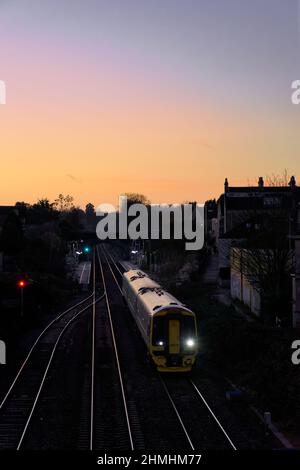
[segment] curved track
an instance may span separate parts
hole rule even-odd
[[[146,359],[146,348],[139,336],[132,318],[123,302],[121,282],[123,272],[111,254],[101,245],[95,249],[93,255],[93,293],[80,302],[59,315],[44,329],[34,343],[0,405],[0,449],[12,449],[29,448],[33,441],[39,443],[34,424],[38,418],[37,410],[40,406],[41,397],[47,391],[51,399],[48,379],[50,367],[55,378],[57,364],[61,361],[60,355],[53,366],[53,359],[58,349],[63,353],[62,337],[80,315],[90,309],[91,313],[88,331],[88,349],[84,361],[84,375],[79,426],[78,449],[101,450],[113,449],[120,450],[139,450],[146,449],[169,450],[175,448],[179,451],[214,449],[237,449],[235,444],[203,394],[200,381],[188,376],[159,374]],[[96,279],[100,280],[104,293],[96,300]],[[48,420],[50,415],[45,401],[42,415]],[[47,424],[44,435],[46,440],[50,429]],[[54,423],[52,431],[58,430],[58,424]]]
[[[95,304],[95,292],[80,302],[71,307],[59,315],[45,327],[36,340],[27,355],[2,401],[0,405],[0,449],[20,449],[22,445],[38,403],[43,389],[45,385],[49,370],[52,364],[54,356],[64,334],[72,323],[83,313]]]

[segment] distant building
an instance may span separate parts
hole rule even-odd
[[[297,225],[297,232],[295,236],[295,271],[292,277],[293,283],[293,326],[296,328],[300,328],[300,204],[298,208]]]
[[[0,236],[6,221],[10,214],[13,212],[17,215],[19,215],[18,209],[14,206],[0,206]],[[3,254],[0,250],[0,272],[4,271],[3,270]]]
[[[231,187],[226,177],[224,187],[224,192],[218,200],[217,221],[218,219],[217,244],[219,252],[219,267],[220,277],[224,284],[230,284],[230,252],[231,246],[241,239],[247,239],[247,230],[252,231],[260,228],[255,226],[255,217],[260,216],[270,211],[286,211],[289,215],[289,226],[287,229],[290,239],[292,240],[292,235],[296,233],[297,226],[300,222],[299,215],[297,209],[300,202],[300,187],[297,187],[295,178],[292,176],[288,186],[265,186],[262,176],[259,178],[257,186],[236,187]]]
[[[0,206],[0,234],[1,234],[3,227],[9,215],[13,212],[17,215],[19,215],[19,213],[18,209],[14,206]]]

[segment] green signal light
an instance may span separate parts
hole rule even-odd
[[[84,247],[84,253],[89,253],[90,251],[90,247],[86,247],[88,246]]]

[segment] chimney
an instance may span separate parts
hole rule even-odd
[[[265,187],[264,186],[264,182],[263,177],[259,177],[258,183],[258,187],[261,188]]]
[[[229,179],[225,178],[224,187],[224,192],[227,193],[229,188],[229,185],[228,180]]]
[[[292,176],[289,183],[290,188],[293,190],[296,188],[296,181],[294,176]]]

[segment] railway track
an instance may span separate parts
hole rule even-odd
[[[44,328],[34,343],[23,362],[6,394],[0,404],[0,449],[20,449],[26,436],[46,382],[47,377],[56,352],[64,334],[70,326],[79,316],[96,304],[95,295],[95,291],[93,293],[81,301],[60,314]]]
[[[182,427],[184,428],[186,437],[192,450],[200,449],[211,450],[215,449],[228,450],[238,450],[228,433],[224,428],[214,412],[193,380],[188,378],[165,377],[161,379],[165,390],[173,406],[175,412]]]
[[[187,449],[183,435],[176,436],[172,432],[177,423],[170,414],[169,404],[167,400],[160,400],[159,407],[157,402],[161,393],[161,385],[156,373],[149,365],[147,361],[147,352],[144,344],[140,338],[129,315],[126,310],[121,292],[120,284],[116,281],[116,276],[110,264],[106,253],[100,248],[98,253],[105,281],[111,321],[114,331],[115,344],[118,351],[119,361],[119,368],[121,372],[123,385],[123,415],[126,419],[128,436],[131,435],[127,443],[127,450],[141,450],[145,449],[168,450],[175,448],[182,451]]]
[[[167,377],[157,373],[161,382],[162,388],[168,399],[175,414],[180,430],[184,435],[188,446],[191,450],[202,449],[226,449],[237,450],[235,444],[208,402],[205,398],[199,387],[191,377]],[[121,278],[123,273],[114,259],[108,251],[103,247],[102,250],[118,289],[121,293]]]
[[[111,309],[102,262],[96,246],[94,251],[93,276],[95,285],[101,283],[104,292],[103,297],[103,302],[99,302],[93,309],[92,313],[91,330],[89,340],[91,346],[85,365],[85,378],[83,386],[77,449],[82,450],[92,450],[103,451],[108,449],[125,450],[134,449],[132,434],[129,419],[122,375],[114,332],[114,328],[111,316]]]
[[[34,343],[0,405],[0,449],[13,449],[28,448],[28,438],[34,431],[34,418],[42,397],[47,391],[47,380],[54,356],[62,341],[64,334],[78,317],[89,309],[91,310],[91,323],[89,336],[90,346],[87,359],[78,442],[78,449],[103,450],[109,449],[126,450],[141,450],[145,448],[189,450],[218,448],[225,449],[236,449],[235,445],[204,397],[198,386],[191,378],[162,376],[146,361],[146,350],[136,331],[132,331],[135,325],[129,323],[131,319],[123,303],[121,284],[122,271],[108,251],[104,247],[96,248],[93,255],[93,293],[55,318],[41,333]],[[104,294],[96,300],[96,277],[101,278]]]
[[[55,387],[55,382],[60,365],[63,361],[65,346],[62,339],[69,328],[82,313],[91,310],[89,335],[84,386],[82,391],[81,410],[77,448],[87,450],[104,450],[108,448],[122,450],[144,448],[136,416],[134,403],[127,393],[123,380],[111,311],[117,308],[107,291],[105,268],[97,254],[100,276],[105,293],[96,300],[96,259],[94,250],[93,275],[93,294],[56,317],[42,332],[33,345],[0,405],[0,449],[43,448],[63,445],[60,428],[62,421],[56,417],[54,400],[62,400],[62,385]],[[55,434],[61,434],[58,439],[54,438]],[[56,389],[61,389],[58,395]],[[40,426],[39,419],[43,420]],[[104,302],[98,302],[101,298]]]
[[[98,331],[95,347],[98,351],[97,358],[94,368],[96,367],[99,373],[95,374],[94,393],[97,398],[94,408],[94,415],[95,421],[91,448],[106,448],[112,446],[119,449],[134,450],[140,447],[140,432],[138,428],[132,408],[131,400],[125,385],[124,374],[120,359],[118,343],[116,336],[113,315],[116,311],[122,309],[123,305],[118,305],[112,296],[107,281],[107,268],[104,264],[97,246],[96,250],[99,266],[99,270],[104,292],[105,311],[103,312],[108,322],[103,321],[103,316],[98,318],[95,324],[95,331]],[[104,366],[104,370],[110,370],[110,376],[103,377],[103,368],[99,362],[101,359]],[[105,352],[104,357],[104,364],[103,361],[103,352]],[[112,397],[114,401],[114,407],[112,401]],[[105,402],[105,408],[102,406]]]
[[[147,363],[145,346],[134,327],[131,317],[124,307],[121,286],[122,271],[108,251],[101,247],[94,250],[93,275],[93,294],[56,317],[40,334],[28,354],[0,405],[0,449],[11,449],[30,448],[30,434],[37,443],[39,439],[35,434],[34,424],[42,396],[47,396],[47,379],[51,367],[54,377],[53,359],[65,333],[80,315],[90,309],[91,313],[89,348],[85,366],[85,378],[83,387],[78,442],[78,449],[103,450],[109,449],[124,450],[139,450],[146,449],[168,450],[175,448],[179,451],[216,448],[227,449],[235,449],[235,445],[204,397],[198,386],[192,379],[183,377],[166,377],[161,375]],[[104,294],[96,300],[96,278],[100,279],[103,287]],[[49,416],[47,400],[43,405],[46,412],[41,414],[48,420]],[[50,428],[46,426],[44,440]]]

